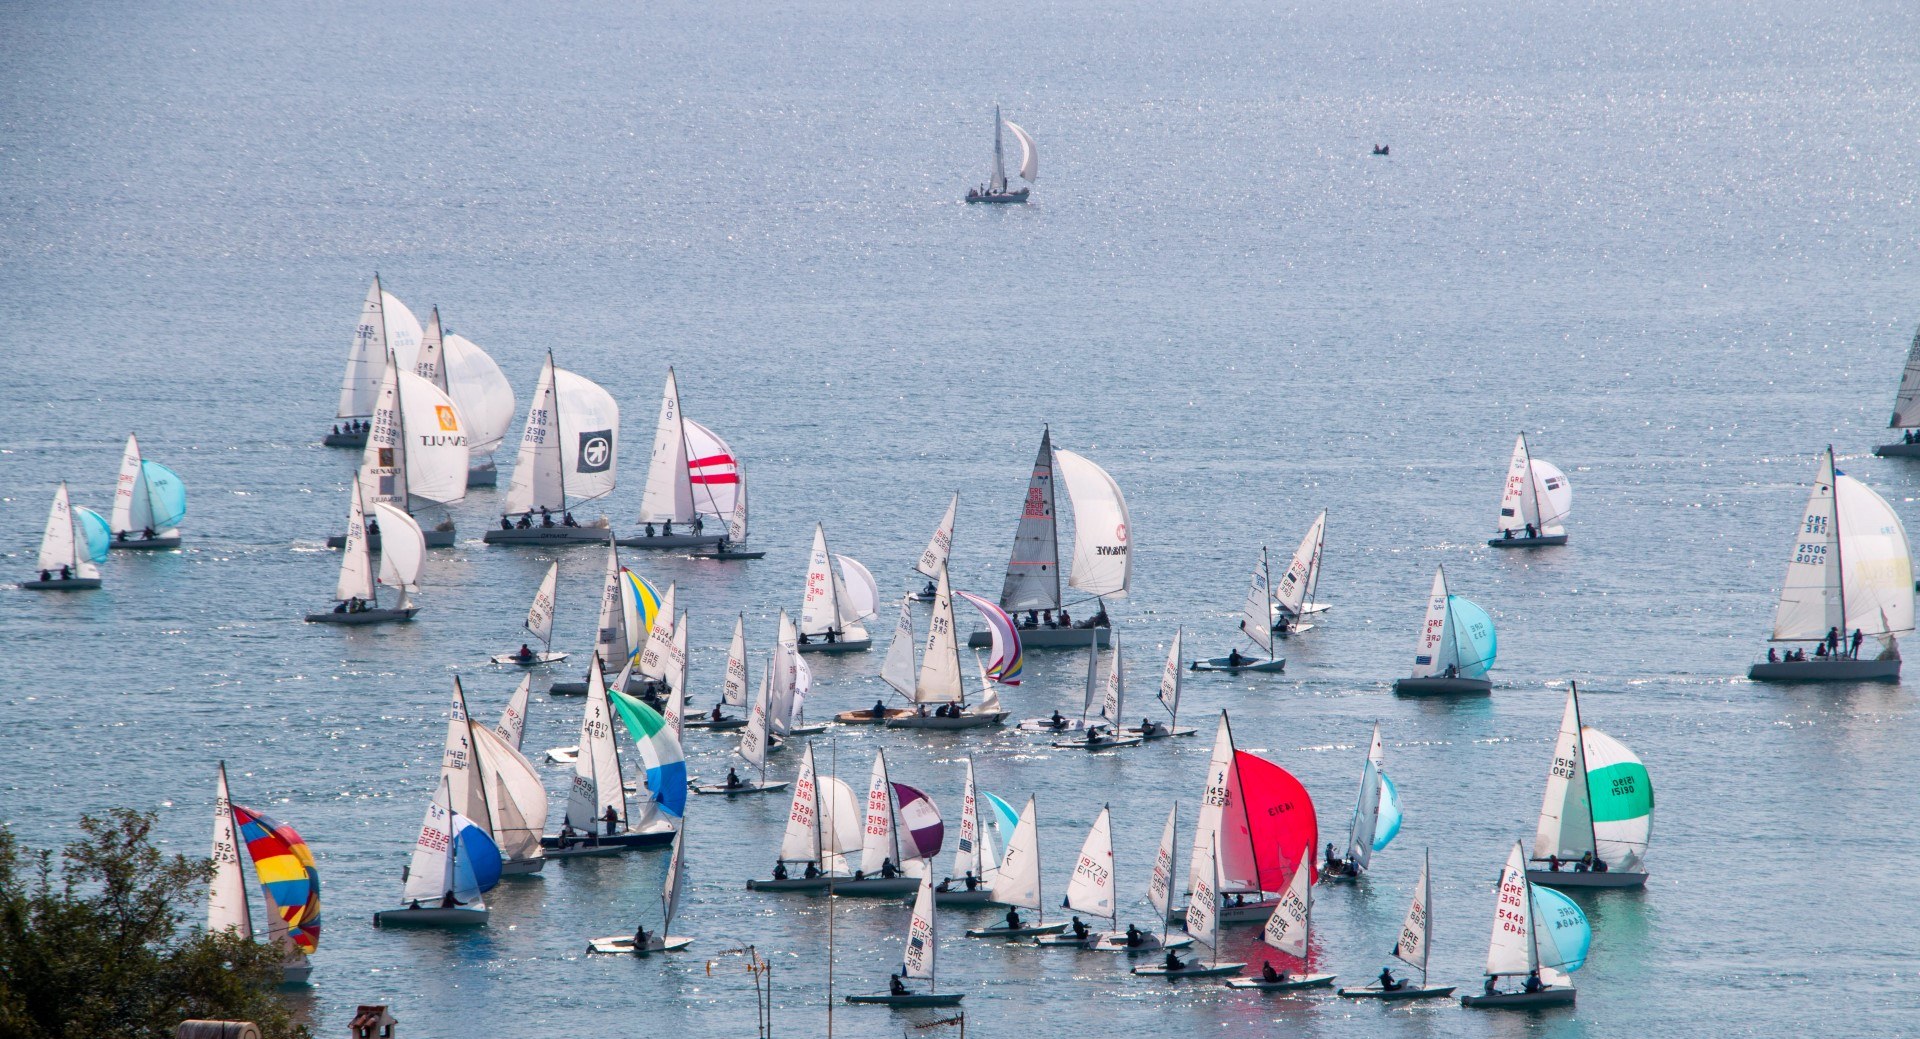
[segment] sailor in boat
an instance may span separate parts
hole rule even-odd
[[[533,652],[528,644],[523,643],[516,655],[516,659],[523,662],[532,660],[534,656]]]
[[[979,879],[970,868],[965,873],[963,882],[967,891],[971,892],[977,890],[979,885]]]
[[[1129,948],[1138,948],[1144,943],[1144,935],[1136,926],[1130,923],[1128,926],[1126,934],[1126,943]]]
[[[1143,718],[1140,731],[1143,738],[1150,738],[1160,733],[1160,725],[1147,718]]]
[[[1383,967],[1379,977],[1379,984],[1382,992],[1393,992],[1405,987],[1406,982],[1396,979],[1393,975],[1390,967]]]
[[[1019,930],[1023,928],[1024,924],[1022,919],[1015,908],[1008,908],[1005,918],[1005,925],[1008,930]]]
[[[892,862],[891,858],[884,858],[880,871],[880,874],[883,879],[893,879],[900,875],[900,869]]]
[[[1373,149],[1372,154],[1376,156],[1390,156],[1390,151],[1389,146],[1385,145],[1376,145]]]
[[[1058,627],[1065,628],[1073,627],[1068,610],[1063,606],[1059,612],[1059,622]]]
[[[447,909],[457,908],[463,905],[455,896],[453,892],[450,890],[445,893],[440,908]]]
[[[1087,924],[1076,915],[1072,919],[1070,928],[1077,939],[1084,940],[1088,938],[1091,932]]]
[[[904,996],[909,994],[909,991],[904,984],[900,975],[896,973],[890,975],[890,994],[894,996]]]
[[[43,582],[52,580],[50,571],[43,569],[40,573],[39,579]]]
[[[1522,989],[1528,993],[1536,993],[1542,991],[1545,987],[1542,981],[1537,967],[1529,973]]]
[[[614,834],[618,818],[617,812],[613,806],[609,805],[602,817],[602,821],[605,827],[605,833],[610,836]]]
[[[1067,719],[1063,717],[1056,708],[1047,723],[1051,728],[1058,729],[1064,729],[1068,724]]]
[[[734,768],[730,766],[725,782],[726,789],[736,789],[744,785]]]
[[[544,528],[553,528],[555,524],[547,507],[542,506],[540,510],[542,515],[541,526]]]
[[[1235,646],[1230,652],[1228,659],[1228,666],[1236,668],[1241,666],[1246,661]]]
[[[1445,670],[1443,677],[1451,679],[1458,677],[1459,673],[1458,665],[1454,663],[1450,663]]]
[[[1857,660],[1860,647],[1863,640],[1863,633],[1861,629],[1856,628],[1851,637],[1851,646],[1850,655]]]
[[[877,700],[871,711],[872,716],[877,718],[884,717],[887,711],[883,700]]]
[[[1272,627],[1272,631],[1282,634],[1286,634],[1291,629],[1291,621],[1288,615],[1283,613],[1277,619]]]
[[[643,924],[636,928],[633,937],[633,955],[644,956],[648,954],[649,936]]]
[[[563,513],[563,526],[570,527],[577,527],[578,524],[571,515],[570,511]]]
[[[1347,863],[1336,855],[1334,846],[1330,841],[1325,848],[1325,864],[1323,868],[1324,872],[1334,876],[1345,875],[1348,868]]]
[[[1264,982],[1273,983],[1283,982],[1289,980],[1289,974],[1285,971],[1276,970],[1269,961],[1263,960],[1261,977]]]
[[[697,535],[701,533],[704,525],[703,520],[699,514],[696,514],[691,524],[693,533]]]
[[[937,589],[933,581],[929,581],[920,594],[924,597],[931,597],[937,595]]]
[[[377,519],[369,516],[366,521],[366,533],[368,537],[379,536],[380,530]]]
[[[1183,970],[1188,966],[1179,957],[1177,951],[1169,949],[1164,963],[1165,969],[1169,972],[1175,972]]]
[[[1767,659],[1769,663],[1775,663],[1779,662],[1779,656],[1777,650],[1770,646],[1767,652]]]

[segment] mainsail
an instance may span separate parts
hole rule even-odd
[[[1843,636],[1855,629],[1868,636],[1887,636],[1913,630],[1914,596],[1910,551],[1903,525],[1888,503],[1865,485],[1835,469],[1831,448],[1823,455],[1814,486],[1809,495],[1777,606],[1773,641],[1819,641],[1833,628]]]

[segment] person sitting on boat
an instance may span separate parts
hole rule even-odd
[[[1776,649],[1770,646],[1767,652],[1767,659],[1769,663],[1775,663],[1779,662],[1779,657]]]
[[[723,704],[716,704],[710,713],[710,721],[716,724],[723,722],[725,718],[722,710]]]
[[[1283,982],[1289,979],[1286,971],[1276,970],[1269,961],[1263,960],[1261,978],[1264,982],[1271,983]]]
[[[980,881],[978,876],[970,869],[965,872],[963,883],[964,883],[966,891],[971,892],[978,890]]]
[[[1047,723],[1051,727],[1055,729],[1064,729],[1067,725],[1067,719],[1063,717],[1056,708]]]
[[[1059,627],[1064,628],[1069,628],[1073,626],[1068,610],[1063,606],[1059,612]]]
[[[664,521],[661,525],[661,536],[671,536],[672,532],[672,521]]]
[[[725,782],[725,786],[729,789],[736,789],[743,785],[736,771],[733,767],[729,767],[728,773]]]
[[[523,643],[516,655],[516,659],[522,662],[531,661],[535,655],[528,644]]]
[[[1056,624],[1051,610],[1047,610],[1042,612],[1042,622],[1046,628],[1051,629],[1055,628]]]
[[[1522,989],[1528,993],[1536,993],[1542,991],[1545,987],[1537,967],[1529,973]]]
[[[43,582],[47,582],[52,580],[51,574],[49,570],[41,569],[39,579]]]
[[[1038,624],[1038,617],[1037,612],[1030,609],[1020,627],[1024,630],[1033,630],[1037,628]]]
[[[825,639],[828,644],[836,644],[839,640],[839,632],[834,629],[829,629],[825,634]]]
[[[1525,525],[1526,536],[1530,539],[1537,536],[1534,524],[1529,523]]]
[[[1126,935],[1126,943],[1129,948],[1138,948],[1144,943],[1144,935],[1136,926],[1130,923],[1127,928]]]
[[[380,533],[379,525],[377,519],[369,517],[366,522],[366,533],[369,537],[378,536]]]
[[[1443,677],[1450,679],[1458,677],[1459,673],[1459,668],[1457,664],[1451,663],[1444,669]]]
[[[1395,978],[1390,967],[1383,967],[1379,977],[1379,987],[1384,992],[1393,992],[1403,987],[1405,983]]]
[[[1823,642],[1816,645],[1816,658],[1824,658],[1828,655],[1826,644]]]
[[[570,511],[563,513],[563,518],[562,525],[568,527],[578,527],[577,523],[571,515]]]
[[[797,642],[800,645],[806,645],[811,644],[811,640],[808,634],[804,632],[800,632],[798,635]]]
[[[821,872],[815,863],[809,862],[806,866],[803,872],[803,878],[808,879],[813,879],[820,876]]]
[[[1244,907],[1246,903],[1244,893],[1234,893],[1232,906],[1237,907]]]
[[[1229,667],[1235,668],[1240,667],[1245,660],[1236,647],[1231,650],[1227,660]]]
[[[1090,936],[1090,928],[1077,915],[1072,917],[1070,929],[1077,939],[1084,940]]]
[[[1328,842],[1325,848],[1325,862],[1324,871],[1334,875],[1339,875],[1345,870],[1345,863],[1336,855],[1334,843]]]
[[[1290,630],[1291,624],[1289,617],[1283,613],[1278,617],[1272,628],[1275,633],[1285,634]]]
[[[540,525],[544,528],[553,528],[555,525],[548,508],[543,506],[541,509],[542,520]]]
[[[895,865],[890,857],[884,858],[880,871],[882,879],[893,879],[900,875],[900,869]]]
[[[605,834],[609,836],[613,835],[615,831],[615,826],[618,821],[618,814],[614,806],[609,805],[603,815],[601,820],[604,824],[605,828]]]
[[[115,533],[116,540],[120,542],[126,542],[130,535],[129,531],[122,530]]]
[[[1575,864],[1575,872],[1586,872],[1590,870],[1593,860],[1593,853],[1590,850],[1582,855],[1581,859]]]
[[[1607,872],[1609,868],[1604,859],[1596,855],[1594,857],[1590,867],[1591,871],[1597,873],[1603,873]]]
[[[885,716],[887,710],[883,700],[876,700],[871,712],[872,716],[877,718]]]
[[[532,525],[531,520],[531,513],[521,515],[516,525],[518,529],[524,530],[531,529]]]
[[[345,614],[347,605],[345,601],[337,603],[332,612],[339,614]],[[46,579],[44,572],[42,580]]]
[[[1015,908],[1009,908],[1005,916],[1006,928],[1010,930],[1018,930],[1022,929],[1024,925],[1022,919]]]
[[[142,537],[143,540],[153,540],[157,535],[157,531],[150,525],[143,528]]]
[[[636,955],[647,955],[650,937],[643,924],[636,927],[633,937],[632,953]]]
[[[773,879],[781,881],[789,879],[789,874],[784,862],[778,859],[772,873]]]
[[[866,879],[866,872],[863,870],[856,869],[853,874],[852,879],[856,881],[861,881]]]
[[[1159,726],[1148,718],[1143,718],[1140,729],[1140,733],[1143,738],[1150,738],[1158,734]]]
[[[920,593],[921,597],[926,598],[934,597],[937,593],[937,589],[933,581],[929,581]]]
[[[445,893],[440,907],[444,909],[459,908],[462,904],[455,896],[453,892],[450,890]]]
[[[1164,962],[1165,969],[1169,972],[1177,972],[1185,969],[1187,965],[1178,956],[1177,951],[1169,949]]]
[[[653,524],[649,523],[644,526],[644,535],[650,538],[656,536]]]
[[[908,995],[909,991],[904,984],[900,974],[890,974],[890,994],[895,997]]]
[[[1496,994],[1496,988],[1497,976],[1488,976],[1485,983],[1484,992],[1485,996],[1492,996]]]
[[[944,879],[935,886],[936,893],[947,893],[951,891],[951,878]]]
[[[1558,872],[1560,868],[1560,860],[1557,854],[1551,854],[1548,859],[1551,872]]]
[[[1514,538],[1515,532],[1513,529],[1509,528],[1502,531],[1502,536],[1503,540],[1510,540]]]

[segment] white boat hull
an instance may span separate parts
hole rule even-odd
[[[833,884],[833,878],[823,875],[812,878],[796,877],[785,879],[749,879],[746,883],[746,889],[750,891],[769,892],[808,892],[825,891]]]
[[[503,665],[515,665],[529,668],[545,664],[555,663],[567,659],[570,654],[557,652],[539,652],[528,658],[522,658],[516,653],[501,654],[490,657],[491,663]]]
[[[1236,973],[1247,965],[1242,962],[1194,962],[1176,970],[1170,970],[1163,964],[1144,964],[1132,968],[1131,973],[1137,976],[1161,977],[1171,981],[1192,978],[1216,977]]]
[[[714,795],[731,797],[774,792],[786,789],[790,784],[785,781],[762,783],[750,782],[730,787],[723,783],[719,784],[695,785],[692,790],[699,795]]]
[[[746,727],[747,719],[725,716],[716,721],[709,715],[685,720],[683,724],[683,728],[696,729],[703,729],[719,732],[735,730]]]
[[[623,850],[635,850],[665,847],[671,844],[676,834],[672,828],[654,830],[564,838],[558,835],[542,835],[541,846],[548,854],[574,847],[584,846],[603,849],[610,847]]]
[[[454,529],[422,528],[424,544],[429,548],[446,548],[455,546],[456,534]],[[376,553],[380,551],[383,537],[378,533],[373,533],[366,536],[368,552]],[[330,549],[343,549],[345,544],[345,536],[336,535],[326,538],[326,547]]]
[[[1536,1009],[1560,1006],[1572,1006],[1575,1002],[1575,989],[1570,986],[1551,986],[1536,992],[1497,992],[1492,994],[1464,995],[1460,997],[1461,1005],[1472,1008],[1509,1009]]]
[[[305,615],[305,621],[309,623],[354,626],[412,621],[418,608],[397,609],[377,608],[358,612],[326,612]]]
[[[1803,661],[1757,663],[1750,668],[1748,676],[1751,680],[1783,683],[1824,682],[1898,681],[1901,661],[1898,657],[1883,659],[1813,658]]]
[[[1455,990],[1455,986],[1417,986],[1410,984],[1391,990],[1383,989],[1377,984],[1355,988],[1341,988],[1337,990],[1337,995],[1348,998],[1375,999],[1386,1001],[1402,1001],[1450,996]]]
[[[1292,975],[1284,980],[1268,981],[1260,977],[1238,978],[1228,981],[1227,986],[1235,989],[1274,992],[1293,991],[1331,987],[1336,976],[1331,974]]]
[[[1537,535],[1530,537],[1522,535],[1510,538],[1496,537],[1488,539],[1486,543],[1490,547],[1518,549],[1560,546],[1567,544],[1569,538],[1565,533],[1556,535]]]
[[[587,952],[591,954],[612,954],[635,955],[635,944],[632,936],[589,939]],[[650,936],[647,948],[637,954],[642,956],[684,950],[693,944],[694,938],[681,936]]]
[[[859,724],[882,725],[895,718],[904,718],[914,716],[916,712],[908,709],[888,708],[877,714],[871,708],[841,712],[833,717],[839,724]]]
[[[1278,902],[1277,898],[1237,903],[1227,902],[1218,909],[1218,916],[1221,923],[1264,923],[1271,915]],[[1168,923],[1181,924],[1186,919],[1187,907],[1178,907],[1169,911]]]
[[[981,907],[994,905],[991,889],[983,886],[970,891],[964,888],[962,881],[955,879],[948,890],[935,889],[935,902],[937,906],[954,908],[971,907]]]
[[[364,449],[367,437],[366,431],[346,433],[332,432],[323,437],[323,446],[341,448]]]
[[[1008,928],[1004,926],[970,929],[965,932],[968,937],[987,939],[997,938],[1011,940],[1056,935],[1065,930],[1068,925],[1064,923],[1030,925],[1017,928]]]
[[[1132,737],[1121,735],[1102,734],[1091,739],[1085,738],[1053,741],[1050,746],[1060,749],[1074,749],[1095,752],[1139,745],[1146,741],[1136,736]]]
[[[719,534],[688,534],[655,535],[649,536],[642,534],[617,539],[617,544],[621,547],[654,550],[663,550],[709,548],[718,545],[723,536]]]
[[[529,859],[507,860],[503,861],[501,872],[503,876],[527,876],[541,873],[545,863],[544,852],[541,857]]]
[[[1197,735],[1198,729],[1186,727],[1177,727],[1171,728],[1158,724],[1150,734],[1137,727],[1120,729],[1122,735],[1138,737],[1145,741],[1149,741],[1173,737],[1181,737]]]
[[[910,993],[903,995],[849,995],[845,997],[846,1003],[854,1005],[880,1005],[898,1009],[958,1006],[965,994],[955,993]]]
[[[915,893],[921,887],[919,878],[903,875],[891,878],[875,877],[856,879],[843,877],[833,880],[830,886],[835,895],[853,897],[901,897]]]
[[[1241,663],[1233,664],[1231,656],[1196,660],[1191,665],[1191,670],[1198,672],[1218,672],[1235,674],[1244,672],[1267,673],[1284,673],[1285,658],[1276,658],[1271,660],[1243,659]]]

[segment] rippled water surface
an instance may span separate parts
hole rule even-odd
[[[1356,982],[1379,969],[1427,846],[1435,866],[1435,978],[1477,985],[1500,859],[1532,827],[1567,680],[1583,682],[1586,717],[1643,755],[1660,794],[1647,892],[1583,898],[1597,933],[1576,1009],[1532,1017],[1266,997],[1130,978],[1113,958],[970,943],[945,914],[941,984],[962,990],[975,1034],[1461,1036],[1670,1036],[1920,1032],[1905,887],[1920,860],[1907,766],[1920,749],[1912,685],[1779,689],[1747,684],[1817,451],[1827,444],[1912,520],[1920,470],[1871,457],[1913,324],[1920,17],[1909,3],[878,5],[873,3],[0,5],[0,340],[8,356],[0,478],[8,575],[27,574],[53,482],[104,508],[128,430],[190,483],[194,508],[183,553],[111,560],[100,593],[0,596],[10,678],[0,696],[0,819],[33,845],[66,840],[75,814],[121,804],[156,810],[174,847],[204,854],[215,761],[229,763],[237,797],[299,826],[321,857],[328,927],[305,1008],[333,1035],[357,1002],[392,1002],[408,1035],[751,1035],[754,1000],[733,950],[750,941],[774,958],[778,1035],[825,1033],[827,904],[741,891],[772,863],[783,800],[691,806],[686,956],[587,960],[583,942],[654,914],[664,856],[563,864],[495,892],[493,926],[474,934],[378,932],[435,773],[451,676],[491,718],[517,679],[482,662],[520,639],[516,626],[549,556],[479,544],[501,495],[481,489],[456,508],[462,543],[431,555],[417,624],[349,633],[300,623],[331,591],[351,457],[319,446],[368,277],[493,351],[525,399],[545,350],[611,389],[626,410],[623,486],[603,509],[630,527],[661,380],[676,365],[688,413],[726,434],[749,461],[762,561],[728,566],[630,556],[692,611],[693,687],[710,704],[737,610],[761,653],[781,607],[797,609],[807,537],[817,519],[897,595],[950,491],[961,492],[955,583],[994,592],[1040,425],[1107,467],[1127,492],[1137,555],[1134,594],[1113,612],[1133,655],[1135,713],[1178,624],[1198,651],[1225,652],[1251,556],[1264,543],[1284,557],[1319,508],[1329,509],[1324,624],[1290,646],[1286,676],[1189,680],[1189,718],[1230,708],[1241,742],[1300,775],[1327,830],[1344,827],[1370,724],[1381,722],[1408,822],[1365,884],[1320,893],[1318,962]],[[1009,732],[966,740],[858,730],[819,739],[819,756],[857,784],[882,746],[896,775],[957,810],[962,754],[1009,801],[1039,795],[1048,888],[1059,892],[1086,824],[1110,802],[1126,912],[1143,920],[1146,871],[1169,802],[1198,803],[1206,739],[1085,757]],[[1435,563],[1500,625],[1496,694],[1470,703],[1395,700]],[[1570,547],[1526,556],[1484,549],[1512,436],[1523,428],[1577,487]],[[897,961],[906,912],[888,904],[842,903],[835,922],[835,993],[874,987]],[[1041,142],[1033,205],[988,211],[956,201],[984,176],[993,101]],[[1082,658],[1035,652],[1008,704],[1022,717],[1078,703]],[[561,649],[588,647],[600,556],[562,553]],[[873,701],[879,654],[816,661],[816,715]],[[535,696],[527,747],[571,743],[579,704]],[[929,1017],[841,1007],[835,1033],[887,1037]],[[725,741],[689,734],[695,773],[724,769]],[[1227,951],[1259,959],[1255,932],[1239,928]]]

